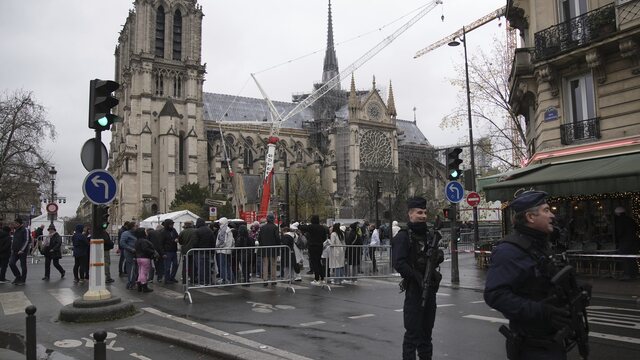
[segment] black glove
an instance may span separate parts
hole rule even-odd
[[[545,320],[549,321],[554,329],[560,330],[566,327],[571,327],[571,315],[569,311],[563,308],[561,308],[548,304],[543,304],[542,307]]]

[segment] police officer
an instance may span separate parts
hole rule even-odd
[[[566,359],[566,351],[564,345],[554,340],[556,332],[571,324],[570,312],[549,300],[553,286],[550,281],[557,269],[548,258],[549,236],[554,230],[553,226],[554,216],[546,202],[547,192],[529,190],[517,194],[509,206],[512,210],[512,222],[515,230],[499,242],[492,254],[492,263],[487,274],[484,295],[485,302],[491,307],[501,312],[509,321],[509,329],[507,339],[507,355],[509,359],[544,359],[549,360]]]
[[[414,197],[407,200],[409,221],[406,229],[401,229],[392,241],[393,266],[401,275],[403,279],[402,286],[406,291],[403,309],[405,333],[403,341],[402,356],[403,360],[416,359],[416,350],[420,360],[431,359],[433,350],[432,339],[432,330],[434,325],[436,310],[436,293],[442,276],[435,270],[431,281],[432,285],[424,308],[422,308],[422,290],[423,280],[426,270],[426,255],[431,238],[427,228],[426,199],[419,197]]]

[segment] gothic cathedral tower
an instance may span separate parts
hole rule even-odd
[[[123,122],[117,123],[112,129],[109,169],[118,181],[118,192],[111,211],[114,223],[120,224],[126,221],[169,211],[169,205],[175,197],[176,190],[188,183],[207,184],[207,145],[203,124],[203,86],[205,67],[201,60],[202,9],[196,0],[134,0],[135,9],[130,12],[121,32],[115,52],[116,67],[115,80],[121,84],[117,95],[120,100],[117,111]]]

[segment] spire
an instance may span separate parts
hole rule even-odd
[[[357,109],[357,95],[356,91],[354,74],[352,72],[351,87],[348,101],[349,103],[349,108],[352,109]]]
[[[337,57],[335,52],[333,34],[332,18],[331,5],[331,1],[329,0],[328,9],[328,22],[327,43],[324,61],[323,73],[322,78],[322,82],[325,83],[339,74],[339,71]],[[337,87],[339,91],[340,87],[339,81]]]
[[[396,118],[397,114],[393,92],[392,85],[391,81],[390,80],[389,90],[389,94],[387,104],[387,113],[391,116]]]
[[[373,75],[372,88],[372,90],[376,90],[376,84],[375,75]]]

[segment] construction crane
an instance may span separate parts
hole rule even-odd
[[[506,11],[506,7],[502,7],[474,21],[455,32],[448,36],[443,38],[428,46],[416,52],[414,59],[419,57],[450,42],[454,39],[462,36],[465,31],[467,33],[496,19],[505,16]]]
[[[279,140],[278,137],[280,127],[283,122],[301,112],[338,85],[341,79],[347,77],[390,44],[403,33],[437,6],[442,4],[442,0],[434,0],[429,3],[414,16],[390,35],[384,39],[347,67],[341,72],[314,91],[307,97],[296,105],[290,112],[283,116],[279,113],[254,75],[252,76],[264,98],[267,103],[272,115],[272,125],[269,139],[268,140],[268,149],[265,161],[265,171],[263,181],[262,194],[258,216],[259,219],[266,217],[270,200],[272,179],[276,145]]]

